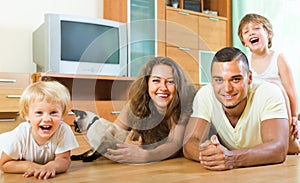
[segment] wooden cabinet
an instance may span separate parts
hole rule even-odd
[[[164,35],[165,5],[165,0],[158,0],[154,1],[144,0],[104,0],[104,18],[121,22],[127,23],[128,37],[128,50],[129,76],[137,76],[142,66],[146,62],[151,58],[157,54],[160,55],[165,55],[165,39]],[[158,22],[155,20],[163,20],[163,22]]]
[[[215,52],[224,47],[232,45],[231,36],[231,0],[179,0],[179,7],[177,8],[172,7],[172,2],[176,2],[170,0],[166,7],[166,27],[165,31],[166,37],[166,55],[180,64],[187,72],[191,77],[195,84],[204,84],[204,80],[207,82],[207,76],[205,79],[201,78],[204,74],[201,72],[210,73],[210,67],[211,57]],[[198,7],[187,7],[188,2],[193,4],[193,6],[200,6]],[[211,55],[203,57],[202,53],[209,54]],[[217,15],[213,14],[217,12]]]
[[[41,80],[55,80],[61,83],[66,86],[69,90],[71,95],[72,101],[72,108],[74,109],[85,110],[93,112],[106,119],[110,121],[114,121],[122,108],[126,102],[129,87],[134,80],[134,78],[125,77],[105,76],[79,75],[64,74],[46,73],[34,73],[33,76],[35,82]]]
[[[179,4],[179,9],[191,10],[202,14],[207,15],[213,19],[217,19],[224,20],[225,26],[225,30],[226,34],[225,36],[226,42],[226,46],[228,46],[232,45],[232,0],[174,0],[167,0],[167,5],[171,7],[172,6],[172,2],[178,2]],[[215,29],[218,27],[212,27]],[[209,29],[207,30],[213,30],[211,29],[207,28]],[[216,14],[217,16],[214,15]],[[202,24],[205,25],[207,24]]]
[[[199,47],[198,28],[199,28],[198,23],[198,16],[192,12],[182,11],[177,8],[171,8],[167,7],[166,14],[166,56],[171,58],[181,65],[185,71],[189,74],[194,83],[199,83],[199,73],[198,52]]]
[[[18,113],[19,111],[19,103],[20,97],[24,89],[31,83],[30,74],[28,73],[6,73],[2,72],[0,75],[0,128],[0,133],[11,130],[17,126],[20,122],[25,120],[20,118]]]
[[[178,9],[172,8],[168,8],[166,12],[166,45],[169,46],[174,46],[184,48],[198,49],[198,16],[190,13],[189,12],[181,11]]]
[[[186,72],[191,78],[195,84],[198,84],[199,82],[199,71],[198,54],[198,50],[196,49],[192,49],[182,48],[171,46],[167,46],[166,53],[166,55],[177,62]]]
[[[216,51],[227,45],[226,42],[226,19],[222,17],[214,17],[204,14],[197,13],[192,11],[176,8],[167,7],[166,16],[166,46],[173,45],[180,47],[196,49]]]
[[[226,46],[227,46],[226,41],[226,21],[224,18],[210,17],[206,15],[199,15],[198,19],[199,23],[198,22],[199,29],[198,33],[200,41],[199,44],[199,49],[202,50],[207,50],[216,51]]]
[[[156,30],[156,55],[161,56],[168,56],[177,62],[186,70],[193,80],[195,84],[203,84],[201,77],[201,71],[209,69],[202,66],[201,61],[210,62],[210,60],[203,60],[201,54],[203,50],[212,52],[211,54],[224,47],[232,45],[231,12],[231,0],[176,0],[179,4],[178,8],[171,7],[173,0],[158,0],[154,1],[142,0],[104,0],[104,18],[124,22],[131,23],[135,20],[152,19],[157,23],[148,25]],[[139,44],[132,45],[130,49],[130,65],[133,60],[140,64],[134,64],[130,66],[135,68],[135,75],[142,65],[150,56],[155,56],[148,53],[143,53],[134,48],[139,48],[143,50],[147,50],[147,46],[153,45],[147,41],[146,48]],[[138,42],[132,37],[137,36],[141,36],[140,38],[148,39],[148,32],[135,26],[129,25],[129,45],[133,42]],[[142,6],[145,13],[153,10],[153,2],[155,9],[155,16],[148,17],[144,15],[143,11],[140,11]],[[152,3],[150,8],[144,8],[147,3]],[[139,62],[139,58],[146,59],[142,62]],[[141,26],[145,29],[151,29],[146,26]],[[133,17],[142,17],[142,19]],[[205,66],[209,65],[206,62]]]

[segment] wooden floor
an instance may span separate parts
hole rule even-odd
[[[184,158],[177,158],[154,163],[143,164],[135,165],[119,164],[102,157],[92,162],[72,161],[71,166],[67,172],[60,174],[53,178],[48,180],[38,180],[33,177],[23,179],[22,174],[0,174],[0,183],[36,182],[71,183],[69,182],[91,183],[95,182],[106,183],[106,182],[113,183],[117,182],[126,183],[161,183],[159,182],[168,183],[191,183],[198,182],[205,183],[207,182],[212,183],[216,182],[221,183],[243,182],[241,183],[265,183],[270,182],[274,183],[291,182],[300,182],[300,156],[295,156],[289,155],[285,163],[274,165],[242,168],[226,171],[212,171],[204,169],[198,162],[191,161]],[[84,137],[85,136],[76,135],[81,146],[81,147],[71,152],[74,154],[82,153],[89,149],[89,146]]]

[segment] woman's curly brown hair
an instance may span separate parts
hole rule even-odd
[[[160,138],[165,138],[169,133],[172,127],[172,123],[179,124],[186,124],[192,112],[192,104],[194,96],[196,92],[195,87],[188,76],[185,72],[176,62],[171,59],[167,57],[154,57],[147,62],[143,67],[140,72],[137,79],[133,83],[130,88],[129,93],[129,103],[130,109],[132,113],[135,117],[137,119],[135,123],[140,123],[133,126],[138,127],[141,129],[136,129],[142,136],[145,142],[147,141],[149,142],[145,144],[153,143],[154,141],[163,140]],[[174,81],[176,86],[176,94],[174,98],[169,105],[166,112],[164,116],[160,116],[160,115],[156,110],[150,97],[148,91],[148,81],[152,72],[153,67],[160,64],[167,65],[171,67],[173,72]],[[158,124],[153,128],[145,130],[145,126],[150,126],[152,125],[148,123],[154,123]],[[146,118],[148,119],[146,121],[142,120]],[[158,122],[154,121],[160,119]],[[149,124],[141,124],[143,123],[147,123]],[[164,133],[161,136],[160,133]]]

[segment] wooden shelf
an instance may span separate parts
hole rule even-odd
[[[178,0],[179,4],[178,8],[172,7],[172,0],[167,1],[163,0],[157,0],[156,13],[157,11],[157,38],[158,42],[157,51],[157,55],[170,57],[182,66],[192,78],[196,85],[200,84],[201,78],[200,68],[201,64],[199,58],[199,52],[203,50],[214,52],[226,46],[232,46],[232,12],[231,8],[232,4],[232,0],[190,0],[188,1],[199,2],[199,6],[200,11],[187,10],[184,6],[184,2],[189,0]],[[104,18],[110,19],[123,22],[127,22],[129,16],[126,8],[129,2],[121,0],[104,0]],[[218,12],[218,16],[207,13],[206,10]]]
[[[114,121],[116,119],[117,115],[122,108],[126,103],[128,94],[128,90],[135,78],[131,77],[106,76],[88,75],[67,74],[49,73],[42,73],[34,73],[32,76],[33,81],[36,82],[41,80],[44,81],[55,80],[61,83],[66,86],[69,90],[71,95],[72,103],[72,108],[80,110],[85,110],[93,112],[106,119],[110,121]]]
[[[179,7],[174,9],[181,9],[190,13],[200,13],[202,17],[203,16],[212,17],[216,17],[219,19],[226,20],[226,46],[231,46],[232,44],[232,1],[230,0],[188,0],[194,2],[199,2],[201,7],[200,6],[200,11],[196,11],[188,10],[184,7],[184,2],[187,0],[178,0],[179,4]],[[209,11],[213,11],[217,12],[218,16],[215,16],[210,14],[204,13],[208,10]],[[169,4],[165,7],[169,8],[173,8],[172,5],[172,0],[169,0]]]
[[[35,73],[32,77],[35,82],[41,80],[47,81],[48,80],[54,80],[58,81],[64,85],[68,88],[71,94],[72,100],[122,100],[127,99],[127,91],[129,87],[135,78],[131,77],[106,76],[88,75],[65,74],[49,73]]]
[[[62,78],[79,79],[92,79],[103,80],[107,80],[111,81],[113,80],[128,81],[132,81],[136,78],[132,77],[114,76],[105,76],[93,75],[89,75],[71,74],[67,74],[53,73],[49,73],[37,72],[32,75],[32,78],[33,82],[37,82],[41,78]]]

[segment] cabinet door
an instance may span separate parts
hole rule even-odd
[[[164,18],[164,11],[162,11],[164,8],[164,0],[153,1],[145,0],[104,0],[104,18],[113,20],[117,21],[126,22],[128,26],[128,54],[129,72],[129,76],[137,76],[140,69],[144,64],[146,62],[157,54],[157,24],[156,20]],[[164,48],[160,43],[159,48],[162,49]],[[165,53],[161,51],[160,53]]]
[[[191,78],[195,84],[199,84],[199,70],[198,55],[198,50],[194,49],[188,49],[184,50],[177,47],[167,46],[166,52],[167,56],[171,58],[180,65]]]
[[[1,101],[0,106],[0,113],[3,112],[8,112],[17,113],[19,110],[19,102],[21,95],[23,91],[23,89],[17,88],[1,88],[0,93],[0,97]],[[0,115],[1,117],[1,113]]]
[[[167,45],[169,45],[183,48],[187,48],[198,49],[198,16],[190,14],[189,12],[175,9],[170,9],[168,8],[166,12],[166,41]]]
[[[199,36],[203,41],[199,41],[199,48],[202,50],[209,50],[216,51],[226,46],[226,20],[221,19],[213,17],[199,16]]]
[[[156,33],[155,8],[156,6],[155,1],[143,0],[130,0],[130,5],[129,30],[129,58],[130,68],[129,70],[130,76],[137,76],[139,72],[141,67],[151,58],[155,56],[156,52],[155,50],[156,46]]]

